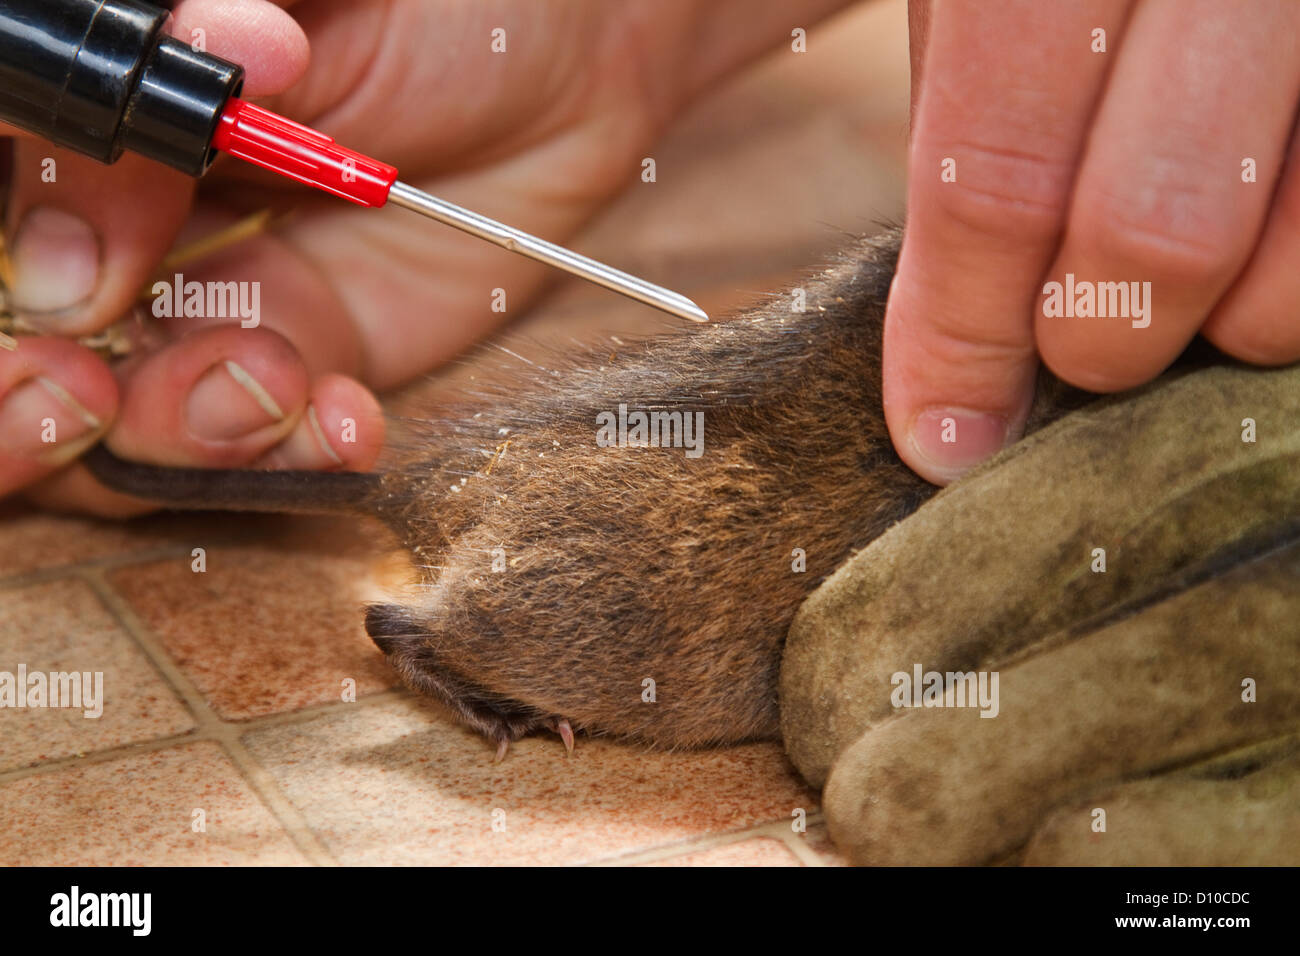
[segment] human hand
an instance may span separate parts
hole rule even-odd
[[[1222,865],[1296,863],[1300,819],[1294,788],[1300,781],[1300,541],[1282,532],[1300,504],[1300,366],[1272,371],[1215,366],[1166,380],[1112,402],[1095,403],[1031,434],[1009,455],[934,498],[848,560],[802,604],[787,634],[781,673],[782,738],[793,763],[814,786],[825,785],[822,805],[834,840],[858,863],[877,865],[966,865],[1020,859],[1037,864]],[[1242,441],[1242,408],[1257,416],[1268,441]]]
[[[1038,357],[1060,378],[1085,389],[1106,393],[1139,385],[1161,373],[1199,331],[1220,349],[1248,362],[1273,366],[1300,359],[1300,324],[1294,312],[1300,277],[1293,264],[1300,251],[1300,171],[1294,167],[1294,126],[1300,90],[1300,6],[1280,1],[1236,7],[1207,0],[1094,0],[1071,4],[955,2],[935,5],[913,0],[913,114],[907,232],[886,318],[883,390],[887,421],[898,453],[920,476],[944,485],[1018,436],[1029,407]],[[1145,311],[1109,318],[1049,316],[1045,282],[1067,283],[1067,273],[1087,283],[1137,283]],[[1098,28],[1105,30],[1105,52],[1095,52]]]
[[[413,216],[351,207],[231,163],[220,166],[200,185],[132,156],[109,168],[28,139],[17,141],[9,221],[17,283],[11,304],[52,336],[24,338],[20,350],[0,355],[0,453],[0,496],[20,489],[40,505],[106,514],[138,510],[139,504],[105,492],[73,460],[111,426],[108,444],[123,457],[178,466],[369,467],[382,444],[382,419],[370,391],[407,381],[451,357],[523,307],[550,276],[543,267]],[[616,5],[590,0],[547,9],[508,0],[468,5],[409,0],[385,3],[315,0],[287,3],[297,21],[264,0],[187,0],[176,7],[175,33],[185,39],[202,26],[209,51],[246,64],[249,96],[272,96],[267,105],[402,169],[403,180],[531,232],[562,243],[629,181],[662,125],[696,92],[789,32],[782,4],[672,2]],[[185,281],[260,282],[261,327],[247,330],[217,318],[166,319],[162,348],[109,368],[67,338],[101,330],[129,310],[177,236],[203,235],[262,208],[295,209],[275,230],[184,268]],[[811,0],[805,19],[811,22],[838,5],[837,0]],[[41,161],[57,157],[57,183],[41,182]],[[59,443],[41,442],[43,419],[56,419]],[[495,288],[506,289],[509,313],[489,308]],[[345,418],[357,421],[356,443],[341,441]],[[493,52],[492,30],[505,28],[506,53]]]

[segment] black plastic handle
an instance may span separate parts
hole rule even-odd
[[[0,4],[0,119],[107,164],[114,162],[128,149],[197,177],[205,173],[215,156],[210,144],[226,102],[239,94],[243,81],[242,67],[207,53],[200,53],[164,32],[169,12],[159,5],[138,0],[3,0]]]

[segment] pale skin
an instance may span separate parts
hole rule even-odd
[[[913,111],[907,233],[886,319],[884,393],[887,421],[898,452],[913,469],[931,481],[945,484],[1019,435],[1030,402],[1034,372],[1040,359],[1062,379],[1091,391],[1112,392],[1140,385],[1159,374],[1199,331],[1223,351],[1249,362],[1270,366],[1300,359],[1300,275],[1292,264],[1300,252],[1300,173],[1293,130],[1300,94],[1300,5],[1279,0],[1235,4],[1204,0],[1090,0],[1070,3],[957,1],[912,4]],[[1068,274],[1093,280],[1151,281],[1154,309],[1150,327],[1138,329],[1123,321],[1047,318],[1042,310],[1044,282]],[[934,426],[948,416],[957,421],[957,442],[943,443]],[[938,172],[944,156],[957,158],[957,182],[943,183]],[[1107,53],[1093,53],[1092,32],[1106,30]],[[1242,182],[1242,161],[1255,159],[1257,182]]]
[[[253,330],[186,319],[186,334],[156,352],[113,370],[67,337],[24,338],[17,352],[0,352],[0,396],[19,391],[19,415],[0,410],[0,495],[18,493],[44,507],[121,516],[141,508],[97,486],[73,459],[101,435],[123,457],[174,465],[366,469],[381,451],[383,428],[374,392],[418,377],[490,333],[486,290],[509,287],[515,313],[554,275],[543,267],[409,215],[360,209],[258,176],[260,187],[232,200],[233,168],[212,173],[199,189],[182,176],[129,156],[111,168],[58,151],[58,183],[40,182],[40,160],[53,153],[46,143],[18,141],[9,229],[21,313],[65,337],[101,330],[125,312],[182,230],[200,235],[272,202],[297,197],[300,209],[274,232],[186,270],[186,279],[262,282],[262,326]],[[528,231],[563,243],[630,181],[663,127],[698,91],[789,36],[781,0],[620,4],[593,0],[545,6],[512,0],[468,4],[422,0],[302,0],[277,6],[260,0],[187,0],[175,7],[178,36],[202,24],[210,51],[246,65],[246,94],[400,167],[405,181]],[[40,267],[24,249],[24,216],[37,205],[55,210],[52,266]],[[489,51],[490,31],[501,22],[521,25],[506,56]],[[33,423],[48,415],[57,420],[61,446],[52,456]],[[54,381],[101,424],[60,403],[42,381]],[[837,0],[807,3],[809,22],[841,5]],[[257,397],[228,372],[230,361],[261,387]],[[356,443],[338,441],[345,417],[358,421]]]
[[[1018,434],[1038,356],[1068,382],[1105,392],[1153,378],[1198,330],[1231,354],[1266,365],[1300,358],[1300,326],[1285,309],[1296,295],[1300,200],[1287,159],[1300,85],[1300,8],[1261,0],[1246,14],[1214,1],[1023,3],[913,5],[914,116],[907,238],[886,324],[886,417],[902,458],[925,478],[944,484]],[[20,494],[38,506],[106,515],[134,514],[141,506],[99,488],[74,459],[103,435],[119,456],[170,465],[367,469],[382,448],[383,425],[373,392],[419,377],[491,332],[481,292],[508,285],[516,309],[551,278],[544,268],[404,215],[376,215],[328,199],[310,200],[275,231],[186,269],[186,278],[261,281],[262,328],[196,321],[157,351],[110,368],[71,338],[105,328],[126,312],[177,237],[204,234],[290,194],[279,182],[250,175],[228,164],[201,184],[131,156],[110,168],[19,138],[6,236],[17,276],[16,305],[49,332],[1,355],[0,494]],[[539,39],[494,56],[485,40],[493,27],[538,4],[345,0],[186,0],[176,6],[176,34],[203,26],[209,50],[246,64],[248,95],[402,168],[404,180],[534,233],[564,242],[635,176],[636,165],[674,115],[706,86],[787,39],[793,18],[807,27],[845,2],[808,0],[794,13],[780,0],[550,3],[528,23]],[[1146,330],[1045,320],[1037,312],[1043,277],[1065,273],[1153,281],[1157,320]],[[59,423],[60,446],[52,453],[29,423],[49,415]],[[958,409],[957,443],[934,443],[934,424]],[[1258,182],[1246,187],[1238,175],[1243,155],[1258,160]],[[1098,24],[1107,28],[1109,53],[1093,54],[1088,37]],[[958,157],[957,183],[940,182],[939,160]],[[57,157],[58,183],[40,182],[41,159]],[[341,441],[343,419],[357,420],[356,443]]]

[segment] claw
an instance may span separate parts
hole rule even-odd
[[[494,763],[498,763],[502,761],[506,755],[509,748],[509,739],[504,738],[499,741],[498,748],[494,759]]]
[[[575,744],[574,734],[570,722],[566,719],[562,719],[557,722],[556,729],[563,741],[567,751],[572,754]]]

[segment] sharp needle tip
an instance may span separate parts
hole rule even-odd
[[[686,305],[681,313],[682,317],[694,322],[701,323],[706,323],[710,321],[710,317],[696,304],[692,301],[686,299]]]
[[[504,248],[562,270],[679,317],[698,323],[709,323],[709,316],[688,298],[536,237],[430,195],[401,182],[396,182],[389,193],[390,202],[486,240]]]

